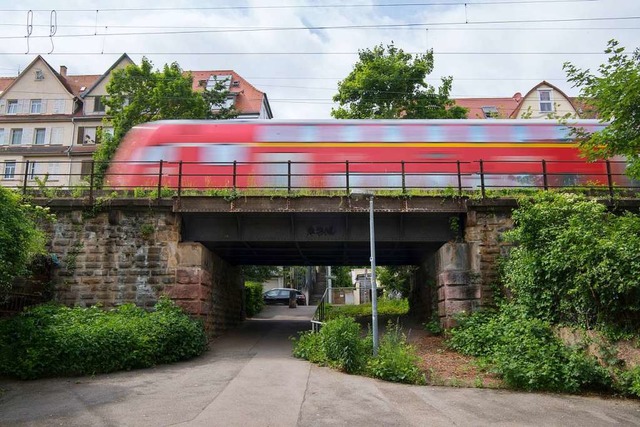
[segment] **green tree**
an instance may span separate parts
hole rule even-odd
[[[224,108],[224,102],[229,93],[224,81],[216,81],[214,87],[201,93],[193,91],[193,77],[189,74],[185,74],[178,63],[165,64],[162,70],[154,71],[152,63],[144,57],[140,65],[132,64],[123,69],[114,71],[106,89],[108,94],[103,103],[108,107],[108,115],[105,119],[105,126],[113,129],[112,133],[103,132],[100,144],[94,156],[99,184],[122,139],[131,128],[139,124],[151,121],[170,119],[225,119],[238,116],[235,108]]]
[[[245,281],[249,281],[253,282],[262,283],[272,278],[281,274],[280,268],[276,266],[264,266],[246,265],[242,267],[242,272],[244,276]]]
[[[332,287],[352,287],[353,285],[350,272],[352,267],[346,266],[333,266],[332,269],[332,276],[336,277],[332,280]]]
[[[35,255],[45,253],[45,233],[38,227],[39,221],[49,218],[46,209],[30,205],[24,202],[20,195],[11,190],[0,187],[0,295],[7,292],[11,287],[16,277],[27,275],[30,262]]]
[[[230,119],[238,117],[239,111],[234,106],[226,107],[225,102],[231,93],[228,88],[229,81],[223,80],[217,80],[214,75],[215,82],[213,88],[205,89],[201,94],[205,102],[205,105],[209,106],[206,113],[206,119]]]
[[[388,292],[394,291],[399,292],[405,297],[409,295],[411,279],[418,267],[412,266],[386,266],[384,267],[378,267],[376,272],[377,274],[377,278],[381,285]]]
[[[447,119],[466,118],[467,110],[456,105],[449,97],[452,85],[452,77],[442,78],[442,85],[437,89],[425,82],[426,76],[432,72],[434,66],[433,51],[413,56],[396,47],[392,44],[385,48],[382,44],[370,49],[359,50],[359,59],[352,71],[345,79],[338,83],[338,92],[332,99],[341,106],[332,110],[331,115],[339,119],[430,119],[443,118]]]
[[[599,66],[597,75],[586,69],[582,70],[569,62],[564,63],[563,68],[574,87],[579,87],[581,100],[586,105],[595,109],[601,121],[611,123],[601,131],[590,133],[582,129],[574,130],[582,150],[590,160],[605,159],[618,155],[625,156],[630,163],[626,173],[632,177],[640,179],[640,118],[638,107],[640,103],[640,50],[636,49],[633,55],[624,54],[624,47],[619,47],[618,41],[610,40],[604,52],[610,56],[607,62]]]

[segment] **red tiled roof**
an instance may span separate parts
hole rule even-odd
[[[190,71],[193,78],[193,91],[202,91],[203,87],[200,82],[208,80],[211,75],[217,76],[232,75],[232,83],[229,90],[233,93],[237,93],[235,107],[241,114],[259,114],[261,110],[265,94],[258,90],[235,72],[231,70],[211,70],[207,71]],[[238,85],[234,85],[233,82],[238,82]]]
[[[515,95],[514,97],[508,98],[458,98],[454,99],[456,105],[458,105],[468,109],[467,119],[482,119],[486,118],[482,110],[482,107],[495,107],[498,111],[498,118],[509,118],[513,111],[518,107],[519,103],[516,99],[522,100]]]
[[[94,84],[96,80],[100,78],[102,75],[68,75],[64,77],[73,91],[74,95],[79,96],[83,92]]]
[[[4,91],[15,79],[15,77],[0,77],[0,92]]]

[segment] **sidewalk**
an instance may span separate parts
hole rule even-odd
[[[191,361],[144,370],[89,377],[28,381],[0,380],[0,425],[5,426],[170,426],[346,426],[489,426],[538,426],[542,425],[573,426],[640,425],[640,405],[638,401],[477,389],[412,386],[391,383],[350,375],[315,366],[292,357],[289,337],[309,328],[309,320],[315,307],[303,307],[269,306],[258,318],[245,322],[241,327],[214,341],[211,350],[201,357]]]

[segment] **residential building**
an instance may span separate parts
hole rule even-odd
[[[100,75],[70,75],[64,65],[57,71],[39,55],[16,77],[0,77],[0,185],[14,187],[43,185],[67,188],[81,182],[90,174],[92,157],[99,142],[99,130],[107,113],[103,100],[107,93],[106,88],[112,72],[134,62],[124,53],[110,68]],[[257,89],[232,70],[213,70],[209,71],[192,71],[194,89],[199,91],[211,86],[216,79],[225,82],[230,92],[226,106],[234,105],[241,119],[271,119],[273,115],[266,94]]]
[[[573,117],[586,118],[593,118],[594,114],[588,111],[574,98],[567,96],[561,89],[543,80],[527,92],[523,97],[519,91],[509,98],[502,97],[490,98],[455,98],[456,104],[469,110],[467,117],[473,119],[511,118],[516,119],[538,119],[562,117],[568,114]]]

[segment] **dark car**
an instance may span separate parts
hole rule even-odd
[[[296,300],[298,305],[306,305],[306,297],[301,291],[289,288],[276,288],[265,292],[263,295],[263,297],[265,304],[289,304],[289,300],[290,292],[292,291],[296,293]]]

